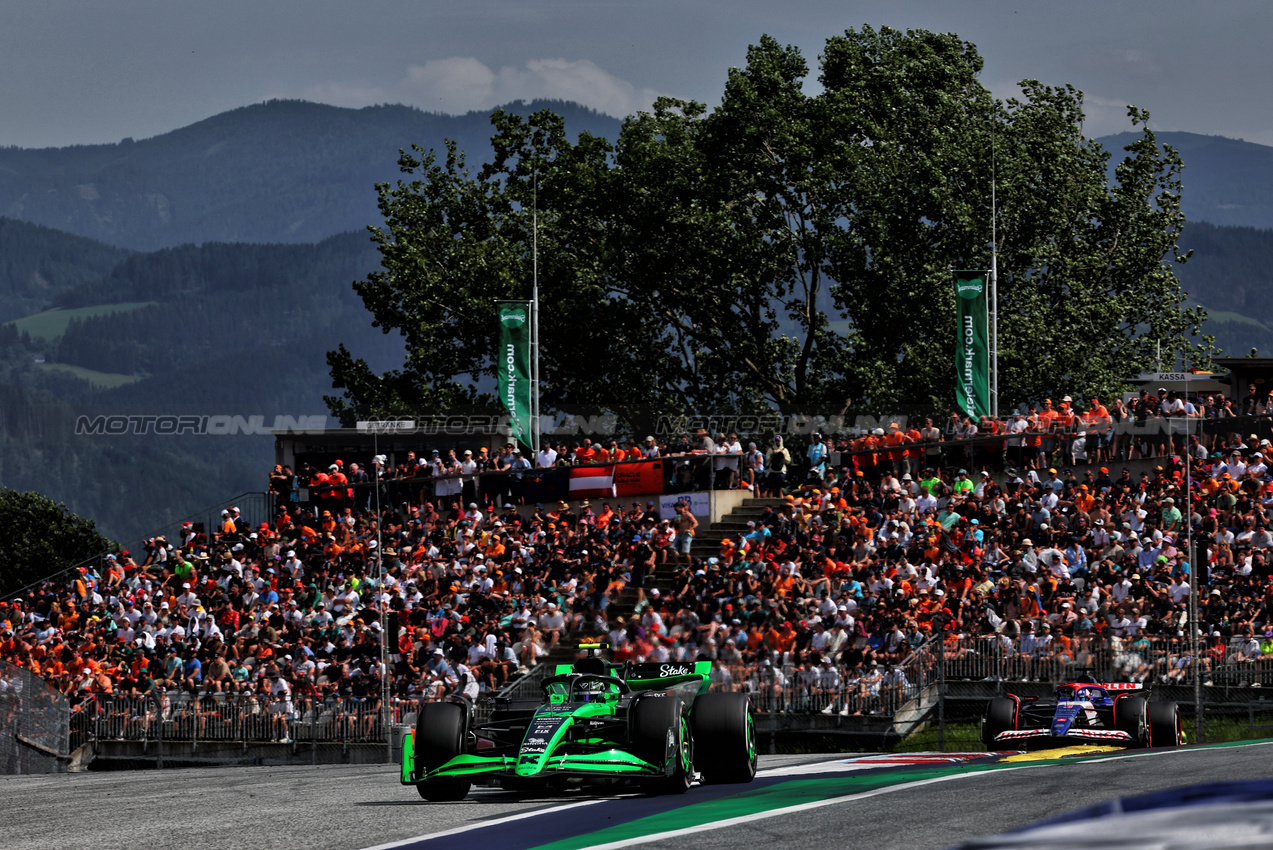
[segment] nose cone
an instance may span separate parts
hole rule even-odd
[[[533,777],[538,775],[542,769],[543,763],[546,756],[542,755],[534,756],[529,756],[523,755],[519,760],[515,769],[515,772],[518,777]]]

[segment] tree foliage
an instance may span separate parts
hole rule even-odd
[[[93,557],[117,550],[115,544],[98,533],[92,520],[75,516],[62,504],[56,503],[37,493],[0,488],[0,594],[6,594]]]
[[[494,374],[495,301],[530,294],[533,207],[538,215],[543,397],[560,404],[618,404],[686,409],[919,404],[947,407],[953,402],[954,295],[949,269],[990,267],[993,186],[997,202],[1001,392],[1004,404],[1059,392],[1109,394],[1152,363],[1160,342],[1164,357],[1205,364],[1212,348],[1201,332],[1202,310],[1188,309],[1171,264],[1181,257],[1180,157],[1147,130],[1147,112],[1128,108],[1136,135],[1108,180],[1109,153],[1082,133],[1082,93],[1024,80],[1019,97],[999,102],[977,80],[983,64],[974,46],[954,35],[867,28],[830,38],[820,58],[819,93],[807,94],[809,67],[799,51],[765,37],[748,51],[745,67],[731,69],[719,107],[668,99],[626,120],[615,144],[585,134],[571,144],[561,119],[547,111],[526,118],[495,113],[492,161],[473,174],[452,145],[441,159],[416,147],[399,161],[408,179],[378,187],[384,226],[371,228],[383,267],[355,286],[382,329],[400,331],[411,353],[402,369],[378,376],[343,347],[329,355],[334,385],[345,393],[327,401],[344,418],[487,400],[479,390]]]

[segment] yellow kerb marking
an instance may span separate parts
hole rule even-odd
[[[1086,745],[1078,745],[1068,747],[1044,749],[1016,755],[1007,756],[1000,760],[1004,763],[1017,762],[1028,762],[1046,760],[1071,756],[1091,755],[1110,752],[1120,752],[1126,748],[1123,747]]]

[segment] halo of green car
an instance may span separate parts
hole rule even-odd
[[[508,790],[540,791],[562,788],[572,784],[627,785],[655,795],[685,793],[697,777],[707,783],[750,783],[756,772],[755,728],[746,693],[709,693],[711,662],[612,664],[596,654],[602,644],[583,645],[589,655],[570,665],[558,665],[554,675],[542,682],[543,700],[516,702],[498,698],[488,720],[476,723],[472,704],[462,696],[421,705],[414,731],[403,737],[401,783],[415,786],[423,799],[437,802],[463,800],[475,782],[496,783]]]

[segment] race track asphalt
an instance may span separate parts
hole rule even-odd
[[[683,797],[606,799],[575,794],[527,798],[493,789],[477,789],[461,804],[422,803],[412,788],[400,786],[389,766],[215,768],[0,778],[0,847],[10,850],[61,848],[198,848],[202,850],[253,848],[352,850],[455,830],[462,830],[432,843],[469,849],[542,845],[533,814],[542,810],[561,810],[539,820],[582,835],[603,830],[630,811],[641,810],[656,826],[662,814],[708,804],[745,786],[695,788]],[[641,843],[652,848],[816,847],[943,848],[1111,798],[1199,782],[1273,776],[1273,743],[1245,747],[1135,753],[1100,760],[1011,765],[1012,769],[985,770],[916,786],[903,784],[737,825]],[[761,766],[772,788],[791,779],[816,788],[826,775],[817,770],[854,760],[854,755],[762,757]],[[482,829],[480,824],[512,818],[510,824]]]
[[[644,844],[645,849],[693,848],[800,847],[830,846],[879,850],[938,850],[1114,798],[1192,784],[1273,777],[1273,744],[1229,749],[1193,749],[1131,753],[1125,758],[1036,765],[1020,769],[972,774],[950,781],[892,791],[876,796],[801,812],[797,815],[755,821],[736,827],[695,834],[691,845],[681,838]]]

